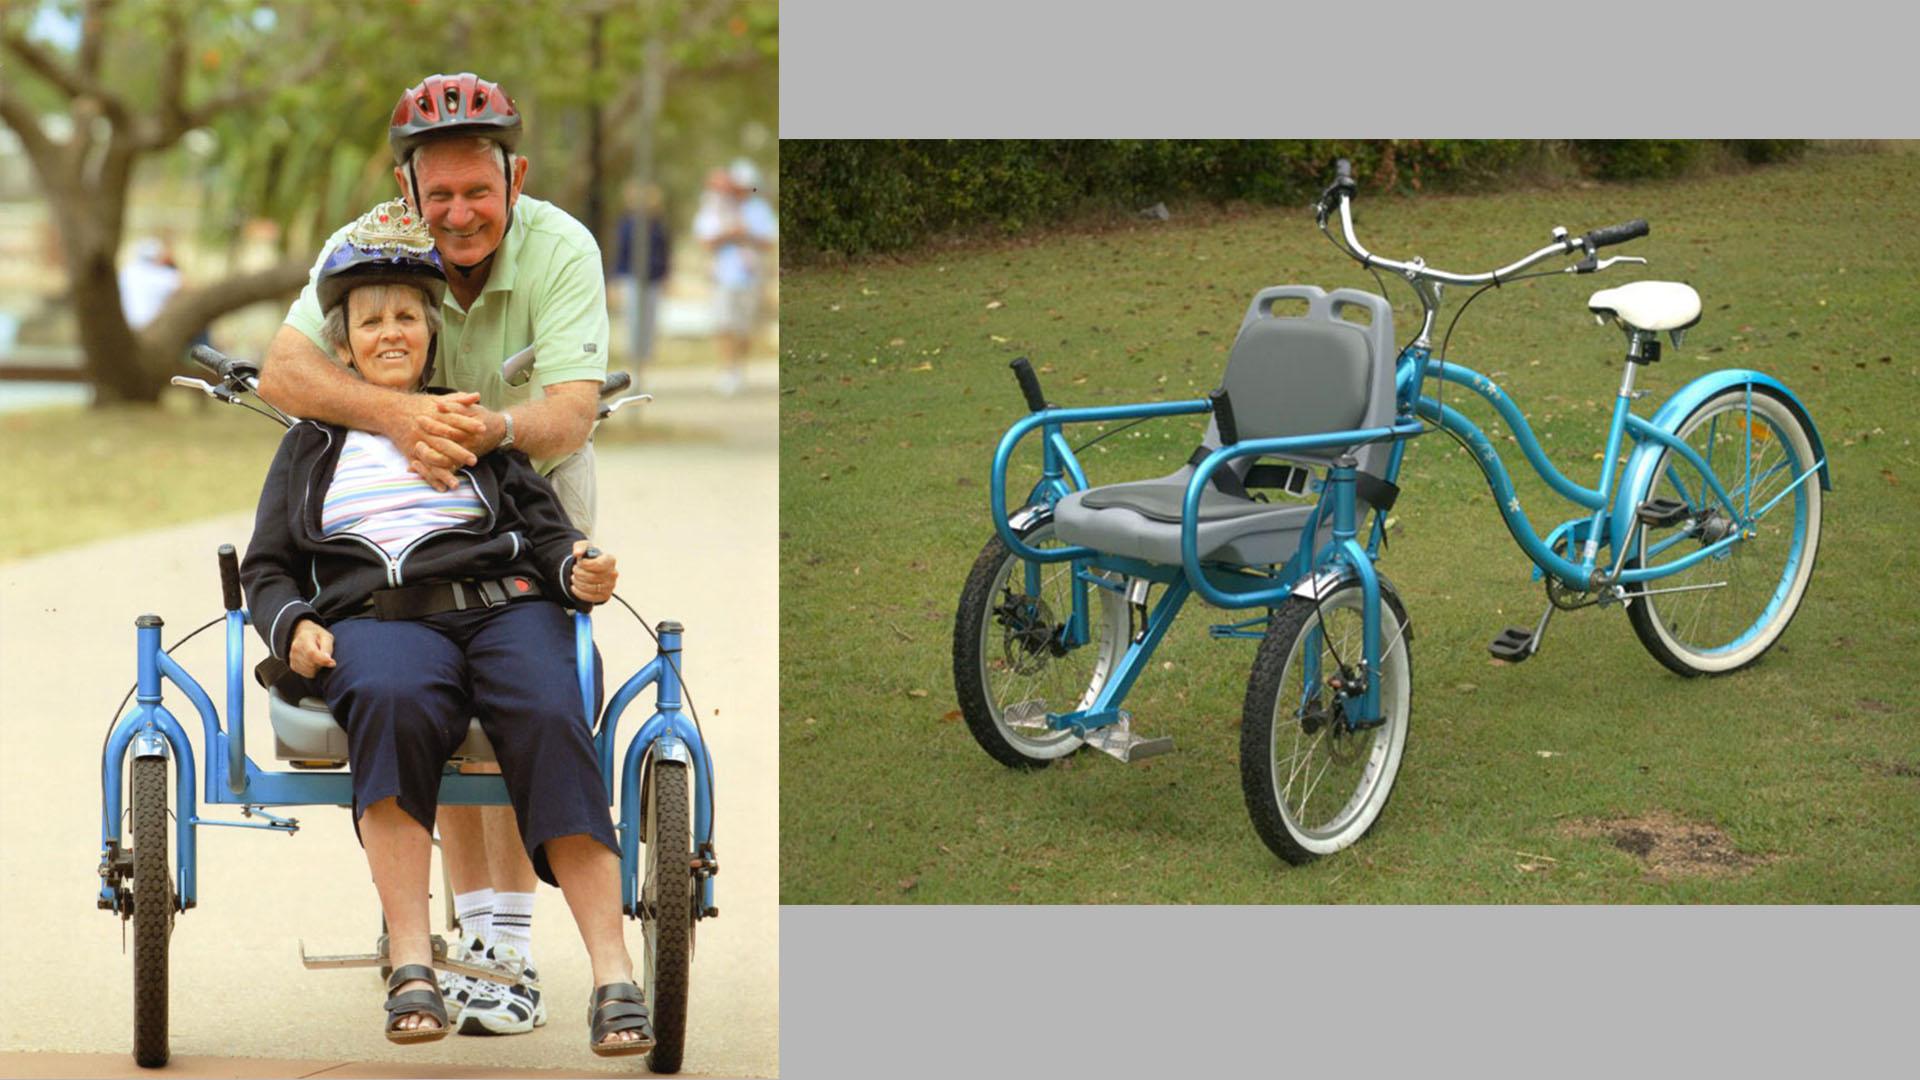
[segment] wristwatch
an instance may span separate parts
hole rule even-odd
[[[502,416],[505,429],[503,437],[497,445],[497,449],[511,449],[515,444],[515,431],[514,420],[510,412],[502,411]]]

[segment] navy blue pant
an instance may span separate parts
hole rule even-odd
[[[434,826],[442,770],[477,717],[494,749],[529,857],[540,880],[557,885],[541,845],[556,837],[586,833],[619,854],[591,733],[584,720],[575,663],[575,631],[568,611],[543,599],[408,620],[349,619],[333,624],[335,668],[327,669],[321,686],[331,711],[348,734],[356,834],[366,807],[389,797],[430,832]],[[594,682],[596,708],[602,693],[600,663],[596,652]]]

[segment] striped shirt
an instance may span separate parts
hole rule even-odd
[[[322,506],[321,523],[323,536],[351,533],[372,541],[391,557],[396,557],[413,541],[433,531],[450,527],[471,527],[483,519],[485,511],[471,480],[463,473],[453,491],[441,493],[407,468],[407,460],[386,437],[359,431],[349,431]]]

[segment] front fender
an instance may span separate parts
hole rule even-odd
[[[1708,398],[1728,388],[1747,385],[1767,387],[1779,393],[1805,426],[1811,439],[1814,454],[1820,462],[1819,479],[1823,489],[1831,490],[1830,474],[1823,441],[1803,402],[1787,387],[1772,376],[1752,370],[1728,369],[1703,375],[1684,386],[1665,402],[1647,423],[1668,434],[1674,433],[1689,414]],[[1631,536],[1635,512],[1652,486],[1654,465],[1665,447],[1650,439],[1642,439],[1633,451],[1621,479],[1620,494],[1613,504],[1609,535],[1618,538]]]

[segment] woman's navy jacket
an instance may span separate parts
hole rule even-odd
[[[486,512],[478,524],[427,532],[392,558],[366,538],[344,532],[323,538],[320,512],[345,440],[346,428],[302,420],[287,430],[268,473],[241,572],[252,623],[277,658],[286,659],[295,625],[305,616],[327,624],[365,612],[374,590],[439,581],[526,576],[538,582],[544,594],[560,603],[585,608],[567,589],[575,541],[585,537],[570,525],[550,485],[518,450],[494,451],[460,472],[470,478]]]

